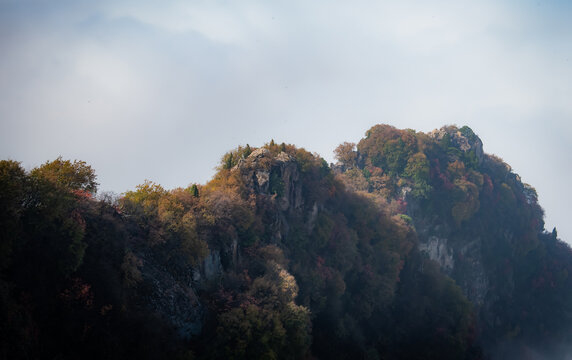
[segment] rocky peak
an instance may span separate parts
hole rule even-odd
[[[255,163],[259,160],[266,157],[270,156],[270,152],[268,149],[264,148],[259,148],[255,150],[246,158],[247,161],[251,163]]]
[[[266,148],[259,148],[254,151],[245,159],[239,162],[236,167],[241,173],[245,181],[246,185],[256,193],[263,195],[274,196],[278,202],[279,208],[283,211],[300,209],[303,204],[300,177],[296,160],[284,151],[274,155]]]
[[[446,141],[450,141],[451,146],[453,146],[466,153],[472,151],[473,151],[480,165],[484,159],[483,144],[481,140],[468,126],[464,126],[460,129],[455,126],[445,126],[443,127],[432,131],[428,135],[439,142]]]

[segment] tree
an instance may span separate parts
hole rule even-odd
[[[18,241],[19,235],[20,220],[23,210],[21,205],[25,197],[27,189],[27,177],[19,162],[3,160],[0,163],[0,270],[7,266],[12,252],[13,244]]]
[[[192,196],[196,198],[200,197],[199,196],[199,190],[196,184],[193,184],[190,188],[189,190]]]
[[[425,154],[420,151],[409,158],[403,174],[406,177],[410,178],[413,182],[412,194],[417,197],[422,198],[427,198],[432,189],[431,185],[429,185],[430,173],[430,164]]]
[[[226,170],[227,170],[231,169],[234,165],[233,153],[231,152],[224,154],[222,161],[222,168]]]
[[[92,194],[96,193],[98,184],[96,181],[96,175],[94,170],[83,161],[74,160],[73,164],[70,160],[63,160],[61,156],[55,160],[50,162],[49,161],[39,167],[31,171],[31,176],[45,179],[51,182],[60,188],[64,188],[70,190],[82,190]]]
[[[166,196],[169,193],[160,185],[148,180],[147,179],[144,183],[136,186],[137,190],[135,191],[127,191],[121,200],[122,211],[128,214],[142,216],[141,222],[148,225],[148,220],[156,220],[158,216],[159,203],[162,197]]]
[[[355,149],[356,144],[352,142],[344,142],[337,147],[334,151],[336,159],[343,165],[349,168],[356,167],[357,153]]]
[[[243,157],[246,158],[252,153],[252,150],[249,144],[247,144],[243,151]]]

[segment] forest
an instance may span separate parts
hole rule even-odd
[[[346,142],[335,148],[337,164],[328,164],[322,157],[290,144],[270,142],[257,148],[245,144],[223,155],[213,178],[206,184],[191,183],[186,188],[166,189],[150,180],[118,196],[98,191],[97,175],[85,161],[57,158],[27,172],[18,161],[0,160],[0,359],[493,359],[567,359],[572,353],[572,250],[553,230],[547,231],[535,189],[521,180],[501,158],[484,153],[482,141],[469,127],[445,126],[428,134],[381,124],[370,128],[358,144]]]

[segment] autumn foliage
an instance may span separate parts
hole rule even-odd
[[[530,346],[548,353],[567,340],[572,319],[572,251],[555,234],[544,231],[543,216],[534,188],[523,183],[500,158],[482,153],[480,139],[467,127],[450,126],[428,134],[376,124],[358,144],[344,142],[335,151],[339,164],[330,167],[322,157],[292,145],[273,141],[261,147],[241,146],[224,155],[211,182],[169,190],[149,180],[119,196],[98,193],[95,171],[83,161],[56,159],[28,172],[16,161],[0,161],[0,359],[43,358],[308,359],[312,358],[431,359],[478,359],[494,356],[519,358]],[[448,237],[454,267],[443,267],[426,246],[429,237]],[[469,276],[477,266],[483,279],[472,280]],[[487,287],[473,287],[477,280]],[[474,293],[485,288],[483,297]]]

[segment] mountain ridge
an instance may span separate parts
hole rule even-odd
[[[129,354],[144,358],[171,356],[182,358],[467,358],[525,358],[531,353],[549,358],[565,358],[570,340],[572,285],[572,255],[571,248],[543,229],[543,215],[534,189],[520,180],[500,158],[483,153],[483,143],[469,127],[447,126],[428,134],[376,124],[358,144],[344,143],[336,149],[337,164],[328,165],[325,160],[293,145],[270,143],[258,148],[243,145],[224,155],[211,182],[168,191],[149,181],[117,198],[95,200],[95,174],[88,164],[57,159],[27,173],[15,161],[1,161],[0,171],[2,242],[2,317],[7,325],[3,329],[2,355],[11,358],[59,356],[66,357],[122,358]],[[37,263],[43,274],[41,278],[30,264]],[[55,326],[55,319],[63,316],[64,321]],[[138,349],[132,345],[142,342],[146,345]]]

